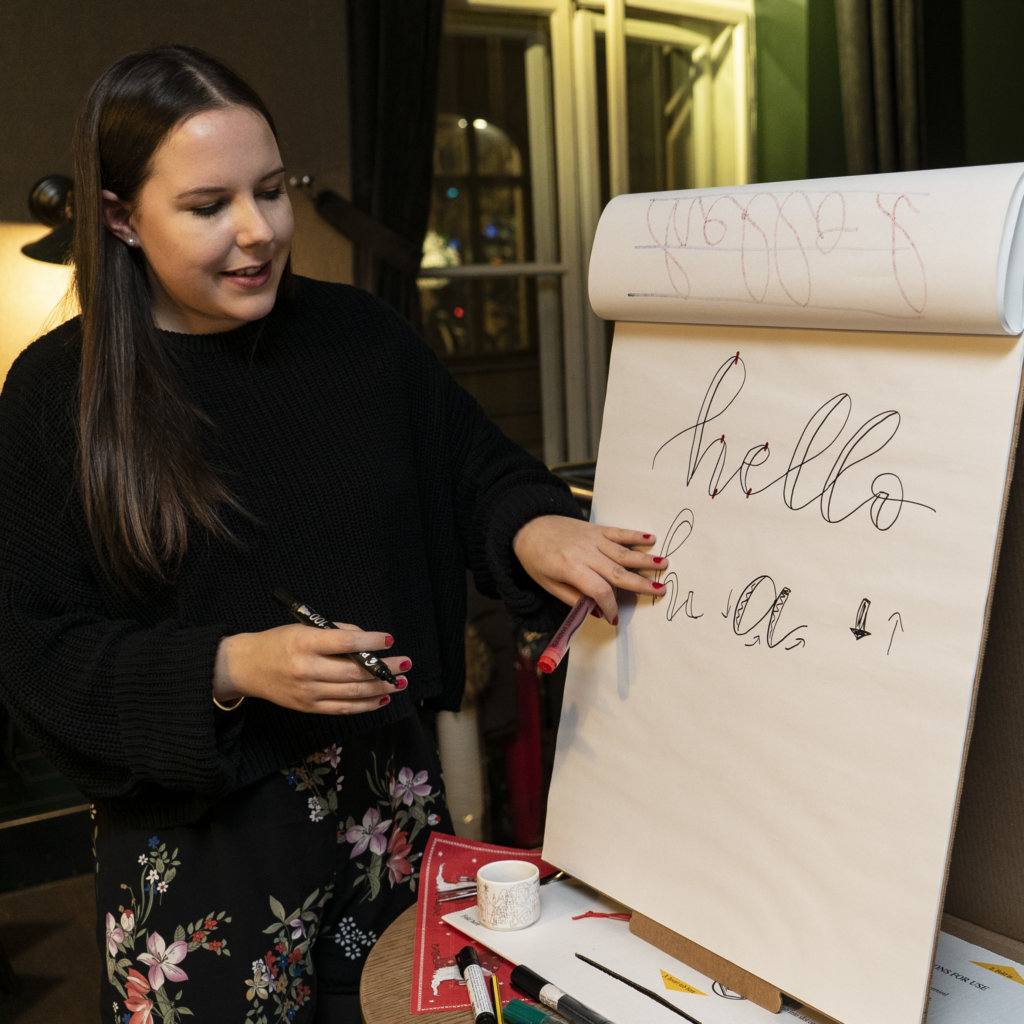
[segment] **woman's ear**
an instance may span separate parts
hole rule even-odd
[[[131,217],[130,210],[112,191],[104,189],[101,192],[104,219],[107,227],[115,236],[127,244],[132,246],[136,244],[135,232],[130,223]]]

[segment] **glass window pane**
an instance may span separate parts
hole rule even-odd
[[[694,185],[692,144],[692,83],[694,68],[687,51],[669,45],[632,40],[627,42],[627,100],[628,106],[630,191],[641,192],[688,188]]]
[[[421,279],[419,283],[425,336],[433,348],[443,357],[479,356],[536,350],[536,283],[533,279],[515,276],[447,279]]]
[[[626,45],[626,99],[627,107],[629,188],[631,192],[661,191],[694,187],[692,84],[698,70],[693,63],[688,50],[669,44],[628,38]],[[601,176],[602,195],[609,197],[606,86],[606,46],[603,34],[596,39],[597,93],[602,161]]]
[[[557,277],[529,278],[514,276],[505,278],[419,279],[425,337],[456,379],[479,401],[493,420],[512,438],[539,458],[543,457],[542,403],[538,351],[540,307],[548,325],[561,323],[561,288]]]
[[[421,265],[425,267],[458,265],[467,262],[474,262],[471,199],[470,193],[462,184],[451,179],[435,178],[428,232],[425,239]]]
[[[481,261],[491,264],[520,261],[525,258],[525,226],[523,216],[523,190],[521,186],[508,187],[494,186],[481,191],[479,232]]]
[[[526,49],[532,38],[525,25],[523,31],[498,34],[483,32],[447,34],[443,37],[439,86],[434,200],[429,226],[459,252],[461,264],[532,260],[532,228],[530,222],[529,138],[526,97]]]
[[[449,18],[443,40],[440,68],[432,204],[422,261],[422,267],[459,267],[460,273],[447,278],[420,277],[423,330],[428,342],[458,379],[508,434],[539,456],[543,450],[539,357],[541,328],[540,305],[548,347],[561,328],[560,284],[516,275],[471,274],[474,267],[490,268],[536,260],[531,183],[529,103],[538,103],[536,82],[529,89],[526,77],[529,52],[536,67],[536,48],[547,33],[544,17]]]
[[[441,114],[437,117],[434,159],[434,172],[436,176],[468,175],[470,168],[470,162],[465,119],[452,114]]]

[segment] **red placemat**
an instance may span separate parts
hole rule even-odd
[[[494,861],[508,859],[524,860],[537,864],[542,878],[557,871],[541,858],[540,851],[529,851],[477,842],[435,832],[428,843],[420,869],[420,889],[418,897],[410,1012],[417,1013],[464,1009],[469,1006],[469,998],[455,962],[455,954],[467,944],[475,947],[485,974],[497,974],[503,999],[512,998],[509,978],[512,965],[496,954],[445,923],[441,916],[476,904],[475,874],[481,866]]]

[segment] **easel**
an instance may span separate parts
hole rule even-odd
[[[783,1004],[783,993],[777,987],[645,916],[634,912],[630,924],[630,930],[633,934],[673,957],[691,966],[702,974],[713,979],[730,990],[770,1012],[779,1013]]]
[[[962,402],[964,378],[979,382],[986,370],[956,373],[961,358],[995,367],[1012,342],[944,342],[943,337],[1019,335],[1021,167],[967,170],[918,181],[795,183],[664,197],[618,197],[605,212],[591,259],[591,296],[598,314],[626,328],[630,356],[611,369],[600,465],[613,467],[601,496],[601,522],[655,521],[658,537],[671,536],[670,562],[692,531],[666,612],[632,618],[613,647],[593,629],[577,640],[549,813],[547,859],[636,910],[631,932],[768,1010],[778,1012],[786,995],[847,1020],[867,1021],[869,1010],[843,964],[853,961],[884,983],[891,1020],[913,1020],[928,992],[927,959],[949,866],[947,807],[956,809],[957,768],[970,727],[970,682],[992,554],[998,550],[1000,462],[968,489],[988,504],[959,503],[945,466],[968,466],[972,452],[1008,444],[1020,367],[1017,345],[978,395],[1001,392],[1002,410],[983,439],[942,460],[932,455],[957,439],[947,420]],[[933,538],[908,529],[905,546],[864,543],[848,567],[821,531],[797,528],[780,556],[783,519],[765,498],[757,518],[746,510],[783,479],[793,517],[816,501],[817,487],[800,475],[840,432],[831,412],[848,401],[866,434],[887,418],[921,425],[912,455],[879,473],[895,485],[870,491],[883,505],[893,492],[920,502],[918,526],[935,526]],[[599,812],[623,833],[645,839],[614,860],[575,837],[592,835],[595,826],[576,796],[594,790],[611,794]],[[972,290],[1008,307],[987,330],[960,317],[967,304],[952,298],[965,273],[987,259],[989,284]],[[907,755],[927,723],[916,712],[934,692],[946,699],[931,749],[945,751],[940,772]],[[686,871],[669,893],[654,890],[645,854],[658,846],[680,848]],[[890,250],[885,242],[867,245],[878,214],[899,225],[891,251],[896,291],[882,291],[886,273],[860,264]],[[963,552],[970,584],[949,573],[963,603],[928,598],[944,589],[946,566],[928,555],[938,550]],[[961,224],[976,178],[1003,173],[1002,194]],[[795,254],[805,259],[807,289],[763,295]],[[824,263],[822,225],[833,201],[844,217],[828,259],[844,251],[850,270]],[[832,527],[857,499],[829,504],[842,459],[822,491],[821,519]],[[783,629],[799,643],[804,622],[812,622],[801,654],[768,660]],[[949,619],[911,650],[902,640],[937,610]],[[666,817],[662,790],[644,775],[681,781],[678,810]],[[856,607],[873,600],[874,648],[853,627]],[[742,615],[749,606],[767,622],[756,655],[742,650],[754,628]],[[669,420],[665,428],[635,414],[638,395]],[[937,316],[926,325],[899,318],[899,302]],[[975,229],[976,244],[953,249],[941,237],[952,228],[959,239]],[[687,703],[666,680],[678,679],[674,654],[685,667]],[[756,234],[777,260],[757,263],[751,240]],[[790,432],[775,428],[796,406],[802,418]],[[758,393],[766,407],[744,419],[740,410]],[[732,956],[732,963],[682,935],[689,923],[702,944]],[[676,828],[683,809],[708,830]],[[897,393],[890,382],[922,380],[928,387]],[[979,424],[995,406],[979,401],[970,421]],[[741,348],[751,382],[728,361]],[[911,493],[912,470],[930,474],[926,486]],[[862,757],[879,775],[860,787]],[[921,810],[922,827],[907,825],[910,806]],[[808,228],[797,214],[809,206],[817,219]],[[982,537],[984,545],[955,547],[962,537]],[[770,812],[788,812],[785,836]],[[844,586],[841,610],[825,602]],[[806,763],[825,766],[828,778],[803,769]],[[820,578],[799,573],[808,564],[822,567]],[[859,661],[844,655],[853,633]],[[928,658],[954,646],[959,658]],[[930,785],[934,800],[913,802]],[[871,305],[894,295],[891,310]],[[684,342],[688,361],[671,355]],[[856,375],[877,358],[879,370]],[[860,826],[871,821],[877,843]]]

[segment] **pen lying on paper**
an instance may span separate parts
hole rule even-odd
[[[639,992],[694,1024],[702,1023],[653,991],[598,963],[579,953],[574,955],[583,962],[599,970]]]
[[[573,1024],[614,1024],[610,1020],[580,1002],[541,977],[523,964],[514,967],[511,973],[511,981],[513,988],[553,1010]]]
[[[335,624],[312,610],[309,606],[293,598],[288,592],[279,588],[274,591],[274,597],[277,602],[289,610],[298,621],[323,629],[336,629]],[[354,660],[377,678],[388,683],[395,684],[395,678],[385,663],[371,652],[354,652],[344,655]]]
[[[571,639],[586,619],[593,611],[596,605],[593,598],[583,596],[577,602],[553,636],[550,642],[538,659],[538,667],[546,674],[552,673],[562,660],[567,652]]]

